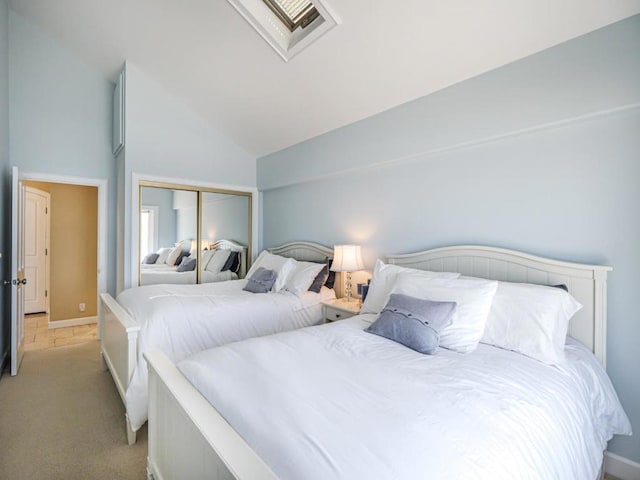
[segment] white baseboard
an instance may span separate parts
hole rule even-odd
[[[621,456],[605,451],[605,472],[621,480],[640,480],[640,464]]]
[[[77,326],[97,323],[99,317],[95,316],[90,317],[86,317],[71,319],[53,321],[49,321],[48,326],[49,329],[64,328],[64,327]]]

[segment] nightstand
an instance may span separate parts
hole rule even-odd
[[[347,319],[360,313],[361,306],[360,299],[351,298],[351,301],[347,302],[346,298],[341,298],[339,299],[323,302],[323,310],[325,322],[330,322]]]

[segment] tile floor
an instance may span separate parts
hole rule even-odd
[[[82,343],[97,340],[97,325],[93,324],[52,329],[48,329],[48,315],[44,314],[33,314],[25,316],[25,342],[24,347],[25,351],[29,351],[38,350]]]

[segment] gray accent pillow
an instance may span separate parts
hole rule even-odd
[[[181,251],[174,265],[181,265],[182,261],[185,257],[189,257],[190,253],[189,251],[183,251],[185,250]]]
[[[158,258],[159,258],[159,254],[157,253],[148,253],[143,259],[142,263],[145,264],[155,264]]]
[[[445,302],[425,300],[400,294],[391,294],[390,298],[377,320],[364,331],[384,337],[397,342],[423,354],[434,354],[439,344],[440,333],[444,328],[451,324],[453,315],[457,307],[457,302]]]
[[[196,267],[197,259],[195,258],[183,257],[180,264],[175,271],[180,272],[193,271]]]
[[[277,273],[273,270],[268,270],[263,267],[259,267],[249,279],[243,290],[255,293],[267,293],[272,289],[277,277]]]

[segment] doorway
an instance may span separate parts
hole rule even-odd
[[[49,314],[49,262],[50,218],[49,214],[50,208],[50,194],[46,191],[30,186],[26,186],[25,197],[25,235],[24,239],[25,261],[25,277],[28,281],[25,287],[25,314]]]
[[[25,295],[25,313],[30,314],[25,319],[25,351],[68,345],[96,339],[97,335],[98,303],[98,187],[74,184],[25,180],[25,233],[24,237],[26,286]],[[42,250],[45,255],[37,255]]]

